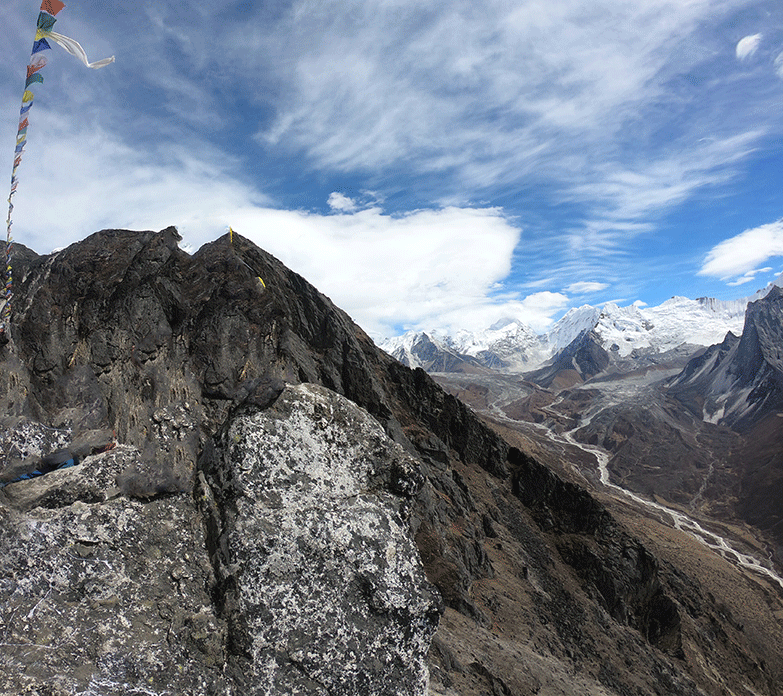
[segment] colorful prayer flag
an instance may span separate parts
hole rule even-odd
[[[78,42],[53,31],[53,27],[56,22],[55,15],[66,6],[59,0],[43,0],[37,20],[35,38],[27,71],[18,128],[8,204],[6,251],[6,272],[4,297],[0,301],[0,333],[4,333],[7,329],[10,321],[13,290],[11,254],[13,243],[11,232],[12,225],[13,199],[18,187],[17,169],[20,165],[26,142],[29,121],[27,115],[32,106],[34,94],[29,88],[34,84],[43,82],[43,76],[38,72],[46,65],[47,59],[40,54],[46,50],[50,50],[51,46],[48,40],[53,40],[89,67],[95,69],[103,67],[115,61],[113,57],[94,62],[89,61],[84,50]]]
[[[64,3],[59,0],[43,0],[41,6],[41,10],[47,12],[52,15],[57,15],[59,11],[65,7]]]

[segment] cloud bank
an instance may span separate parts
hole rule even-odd
[[[161,149],[153,164],[146,153],[127,147],[105,132],[66,129],[42,111],[37,122],[48,133],[47,156],[59,165],[51,168],[29,167],[16,199],[16,241],[45,254],[102,228],[159,229],[174,224],[184,236],[183,247],[193,250],[224,233],[229,225],[300,273],[375,336],[393,335],[401,328],[421,328],[436,325],[484,328],[506,313],[541,327],[564,303],[564,297],[541,293],[528,298],[514,294],[496,297],[498,286],[510,272],[513,253],[522,232],[498,207],[451,207],[417,210],[394,216],[335,191],[328,196],[332,215],[274,208],[268,199],[240,181],[230,162],[216,151],[202,150],[197,157],[190,149],[172,145]],[[36,197],[43,196],[47,204],[39,208]]]

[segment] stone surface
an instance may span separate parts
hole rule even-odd
[[[416,547],[408,534],[407,508],[424,481],[416,461],[388,439],[376,421],[354,404],[324,388],[304,385],[287,389],[272,409],[233,418],[207,473],[220,505],[206,484],[201,490],[201,510],[190,495],[122,489],[128,470],[137,478],[146,465],[141,451],[126,445],[86,459],[77,466],[7,485],[0,495],[1,662],[6,681],[1,693],[45,693],[147,694],[361,694],[369,696],[425,695],[428,681],[427,652],[440,615],[440,597],[425,577]],[[45,444],[49,431],[30,437],[31,425],[25,421],[4,436],[5,442]],[[210,540],[202,513],[221,519],[221,529]],[[225,547],[227,556],[210,556],[210,548]],[[214,602],[221,589],[232,597]]]
[[[115,696],[132,693],[159,694],[235,694],[220,670],[225,658],[225,623],[216,615],[209,592],[215,581],[205,544],[201,515],[190,496],[162,498],[146,503],[121,498],[96,501],[115,475],[137,458],[139,452],[126,446],[89,459],[81,465],[7,487],[0,497],[0,666],[3,676],[0,694],[95,694]],[[62,499],[82,494],[88,501]],[[20,512],[15,503],[31,509]]]
[[[322,387],[303,385],[286,389],[274,406],[264,412],[236,417],[222,440],[224,451],[208,471],[207,479],[225,509],[232,508],[221,534],[227,556],[220,562],[234,616],[234,643],[244,646],[243,655],[236,655],[237,673],[243,672],[245,694],[362,694],[368,696],[425,696],[428,679],[426,655],[439,618],[440,598],[426,579],[416,549],[408,533],[407,508],[424,481],[416,461],[388,439],[376,421],[352,403]]]

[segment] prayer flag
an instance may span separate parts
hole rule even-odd
[[[0,334],[6,331],[10,321],[13,290],[11,254],[12,242],[11,230],[12,226],[13,199],[18,187],[17,169],[20,165],[25,146],[29,121],[27,115],[32,106],[34,94],[29,88],[34,84],[43,82],[43,77],[39,72],[47,63],[46,58],[39,54],[52,48],[48,40],[53,40],[88,67],[95,69],[103,67],[115,61],[113,56],[96,62],[89,61],[83,48],[77,41],[53,31],[56,20],[55,15],[66,6],[59,0],[43,0],[37,20],[35,38],[26,74],[25,89],[23,93],[12,174],[7,221],[5,298],[0,308]]]

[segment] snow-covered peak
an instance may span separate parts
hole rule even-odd
[[[489,330],[494,331],[500,330],[512,324],[517,325],[521,325],[521,322],[513,318],[509,317],[504,317],[496,321],[491,327],[490,325]]]
[[[685,343],[699,345],[711,345],[720,342],[729,330],[738,335],[742,331],[747,300],[723,301],[707,298],[697,300],[676,296],[655,307],[640,307],[635,304],[623,307],[611,301],[599,309],[587,305],[570,311],[554,325],[548,334],[548,341],[552,354],[559,352],[585,330],[592,330],[597,334],[604,349],[624,357],[636,350],[651,349],[657,352],[664,352]]]
[[[550,357],[546,345],[546,338],[538,335],[527,325],[517,319],[503,319],[484,331],[459,330],[452,335],[436,330],[421,332],[410,331],[401,336],[386,340],[380,345],[384,350],[402,362],[412,367],[424,366],[422,357],[426,350],[427,357],[431,358],[433,350],[474,359],[479,364],[498,369],[504,369],[512,371],[522,371],[535,368]]]
[[[584,331],[594,328],[601,313],[601,309],[588,305],[583,306],[569,310],[552,328],[546,335],[547,341],[551,354],[555,354],[567,346]]]
[[[483,331],[461,330],[451,334],[441,331],[411,332],[383,343],[382,348],[412,366],[421,366],[421,361],[416,356],[425,344],[430,353],[435,349],[449,353],[474,358],[485,366],[513,371],[526,371],[534,369],[564,349],[585,331],[594,331],[604,350],[623,358],[638,350],[664,352],[685,344],[707,346],[720,343],[729,331],[739,336],[742,332],[747,304],[766,296],[774,284],[783,287],[783,273],[773,283],[749,297],[732,301],[702,298],[696,300],[675,296],[655,307],[645,307],[635,304],[623,307],[612,301],[598,308],[587,304],[570,310],[545,334],[538,335],[520,320],[505,317]]]
[[[508,342],[524,344],[539,341],[537,334],[528,326],[517,320],[502,320],[486,330],[475,332],[463,330],[458,331],[447,343],[453,349],[464,354],[475,356],[481,352],[489,350],[499,342]]]

